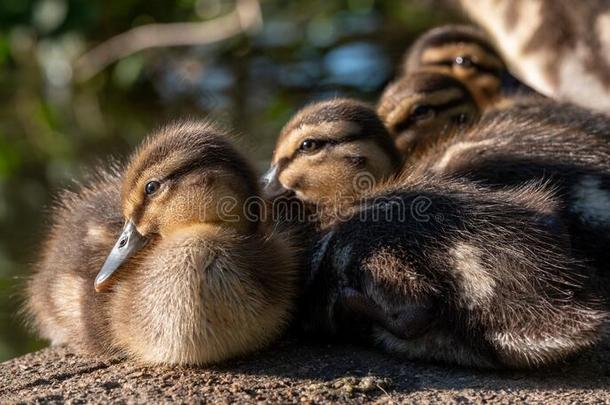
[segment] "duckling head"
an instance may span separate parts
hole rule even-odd
[[[502,58],[485,36],[483,32],[473,27],[460,25],[448,25],[430,30],[419,38],[405,55],[402,71],[406,74],[424,68],[429,68],[450,74],[462,81],[467,85],[477,101],[482,107],[492,104],[500,94],[503,82],[511,79]]]
[[[287,191],[294,192],[299,199],[323,208],[327,206],[335,206],[338,201],[347,202],[357,198],[375,182],[393,174],[401,164],[401,158],[383,124],[372,108],[360,102],[349,99],[334,99],[313,104],[303,109],[292,118],[281,131],[272,159],[271,166],[263,180],[267,194],[274,196]]]
[[[124,262],[140,250],[150,241],[159,238],[167,238],[193,227],[209,225],[233,229],[246,234],[256,231],[258,215],[244,215],[243,207],[247,197],[259,195],[256,176],[246,160],[233,148],[226,136],[219,136],[219,131],[210,124],[181,123],[163,129],[149,138],[132,157],[123,177],[121,195],[121,207],[125,222],[122,232],[95,281],[95,287],[99,292],[109,286],[113,274]],[[248,209],[255,209],[254,205]]]
[[[424,70],[409,74],[388,85],[379,101],[377,112],[386,125],[390,134],[395,140],[397,148],[404,154],[409,157],[420,149],[439,139],[444,134],[450,133],[454,128],[471,123],[479,117],[480,109],[468,89],[460,81],[449,75],[437,72]]]

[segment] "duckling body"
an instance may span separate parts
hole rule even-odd
[[[221,131],[208,124],[184,123],[167,127],[149,138],[134,155],[121,177],[114,176],[86,187],[57,209],[50,239],[28,289],[28,308],[39,334],[57,344],[66,344],[89,353],[122,355],[146,363],[209,364],[261,348],[279,335],[289,320],[296,292],[297,274],[295,256],[287,238],[269,229],[259,215],[244,215],[245,200],[259,195],[256,177],[243,157],[236,152]]]
[[[53,211],[53,223],[35,270],[35,275],[30,279],[27,290],[29,321],[40,336],[50,341],[52,345],[71,344],[84,351],[91,352],[99,351],[108,346],[107,335],[99,336],[98,331],[107,328],[107,316],[100,316],[100,308],[105,305],[106,295],[94,294],[93,281],[122,228],[124,221],[120,212],[120,176],[117,169],[106,172],[102,171],[86,185],[82,186],[75,192],[65,192],[60,195]]]
[[[590,270],[572,256],[567,235],[562,230],[561,220],[556,210],[559,203],[545,186],[538,184],[496,191],[453,180],[410,178],[367,197],[349,219],[327,228],[317,245],[318,250],[313,257],[302,312],[306,330],[319,337],[365,341],[413,359],[443,361],[478,367],[536,367],[564,359],[595,343],[599,338],[606,314],[600,306],[600,298],[588,282]]]
[[[606,249],[610,242],[610,118],[570,104],[562,104],[551,101],[523,99],[512,107],[488,112],[469,130],[448,138],[445,143],[439,145],[413,167],[414,171],[431,172],[445,176],[458,176],[482,182],[493,187],[515,186],[528,181],[546,180],[557,190],[561,198],[562,216],[568,226],[575,247],[595,263],[601,274],[609,274],[607,264],[610,257]]]
[[[610,62],[608,58],[610,43],[610,2],[603,0],[576,2],[568,0],[459,0],[456,1],[471,19],[486,30],[516,76],[540,93],[557,100],[573,102],[582,106],[606,112],[610,111]]]
[[[291,257],[287,255],[285,243],[278,240],[265,241],[260,236],[245,236],[232,232],[220,233],[203,226],[186,230],[154,247],[162,253],[147,259],[117,286],[109,306],[114,345],[126,348],[129,356],[146,362],[182,364],[210,364],[259,349],[279,336],[289,321],[290,311],[295,294],[295,275]],[[157,285],[151,283],[151,278],[165,287],[160,294]]]

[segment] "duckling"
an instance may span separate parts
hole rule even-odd
[[[86,351],[93,351],[101,341],[95,335],[107,325],[107,318],[103,312],[96,313],[95,308],[105,305],[101,301],[105,300],[106,295],[93,295],[92,281],[102,265],[124,223],[121,213],[120,194],[120,168],[112,165],[107,169],[100,169],[77,191],[64,191],[58,197],[52,212],[52,225],[42,247],[42,254],[35,266],[34,274],[29,280],[26,292],[27,320],[40,336],[50,341],[52,345],[63,345],[73,342],[81,344]]]
[[[482,188],[474,183],[436,177],[417,177],[409,176],[369,195],[355,208],[349,218],[335,223],[323,232],[312,255],[301,315],[305,330],[316,337],[372,343],[384,349],[412,359],[434,360],[478,367],[526,368],[547,365],[567,358],[593,345],[599,340],[607,314],[594,287],[589,269],[573,255],[557,209],[560,203],[548,186],[541,183],[500,190]]]
[[[484,114],[479,122],[468,130],[447,138],[445,142],[431,149],[418,162],[417,168],[412,168],[414,172],[462,177],[481,182],[493,187],[501,187],[518,185],[528,181],[546,179],[556,188],[560,196],[562,205],[561,214],[566,222],[576,250],[583,253],[605,277],[610,277],[607,267],[610,256],[606,247],[610,245],[610,117],[570,104],[538,99],[534,100],[524,98],[509,108],[492,110]]]
[[[313,104],[306,107],[293,117],[284,127],[281,132],[273,154],[270,168],[263,178],[266,192],[269,198],[284,194],[288,191],[295,193],[298,199],[316,207],[315,211],[322,217],[357,199],[365,192],[371,189],[374,183],[397,172],[402,164],[402,158],[394,145],[383,124],[373,110],[365,104],[351,99],[338,98]]]
[[[278,337],[289,321],[296,296],[297,272],[294,249],[285,235],[272,231],[250,200],[260,198],[257,179],[249,164],[232,146],[223,132],[209,123],[181,122],[161,129],[147,139],[132,156],[128,165],[118,172],[111,173],[65,198],[55,210],[54,223],[40,261],[28,287],[28,311],[38,332],[54,344],[66,344],[87,353],[124,356],[145,363],[190,364],[209,364],[256,350]]]
[[[456,1],[471,19],[486,30],[501,53],[517,77],[540,93],[560,101],[569,101],[585,107],[606,112],[610,111],[610,61],[608,57],[610,46],[610,4],[606,1],[538,0],[458,0]]]
[[[485,108],[494,104],[500,96],[504,87],[517,87],[517,82],[509,73],[501,57],[487,38],[485,33],[474,27],[462,25],[446,25],[429,30],[417,39],[404,56],[402,74],[406,75],[421,70],[430,70],[449,74],[461,81],[467,86],[481,109]]]
[[[566,222],[575,247],[588,260],[592,260],[596,269],[605,277],[610,277],[607,265],[610,255],[606,248],[610,242],[610,118],[570,104],[559,103],[552,100],[526,97],[517,99],[509,106],[484,112],[480,120],[464,130],[452,132],[434,142],[414,160],[407,160],[405,166],[398,166],[394,172],[389,171],[382,177],[370,176],[373,184],[392,183],[401,170],[418,175],[434,175],[466,178],[493,187],[517,186],[527,182],[547,180],[558,190],[562,202],[561,219]],[[315,152],[311,158],[316,159],[314,164],[292,167],[291,178],[297,178],[304,174],[313,183],[319,176],[328,154]],[[354,185],[339,176],[326,178],[325,191]],[[390,160],[392,155],[369,154],[369,166],[377,166]],[[324,114],[325,104],[317,104],[297,115],[302,117],[310,112],[318,116]],[[332,158],[336,171],[351,170],[341,159]],[[281,176],[275,179],[286,189],[295,191],[294,186]],[[317,200],[308,190],[303,188],[298,195],[302,199]],[[365,138],[360,138],[350,147],[364,149]],[[280,137],[276,150],[285,149],[284,140]],[[330,213],[343,211],[331,205],[325,209]],[[358,190],[360,197],[375,187]],[[325,133],[317,136],[332,136]],[[376,139],[383,136],[378,132]],[[312,135],[309,140],[318,139]],[[349,104],[345,99],[340,103]],[[331,110],[325,112],[330,117]],[[386,131],[385,137],[391,137]]]
[[[332,334],[359,334],[344,325],[353,323],[356,329],[370,329],[370,324],[380,325],[395,336],[412,337],[406,330],[416,330],[415,337],[431,328],[433,340],[416,340],[412,347],[381,333],[375,338],[412,357],[444,359],[472,365],[511,365],[516,367],[545,364],[576,352],[595,341],[605,314],[597,305],[599,298],[592,272],[603,273],[607,262],[608,228],[606,211],[610,208],[610,196],[607,192],[609,165],[608,118],[574,107],[553,102],[525,99],[512,107],[484,113],[482,121],[435,144],[413,165],[406,166],[401,174],[388,174],[375,186],[360,194],[360,199],[343,209],[342,214],[319,228],[322,233],[312,254],[309,283],[304,297],[305,315],[313,329]],[[481,256],[470,254],[472,246],[490,255],[484,266],[493,267],[497,278],[520,276],[503,284],[502,293],[519,297],[523,305],[515,307],[509,302],[476,325],[474,330],[453,321],[468,319],[472,316],[444,306],[438,319],[456,328],[438,333],[430,319],[429,307],[438,308],[425,300],[397,297],[381,289],[374,300],[362,290],[394,282],[398,291],[412,280],[400,274],[437,256],[438,267],[426,267],[428,274],[442,285],[450,286],[442,270],[458,256],[466,262],[455,266],[474,271],[473,280],[488,273],[487,267],[479,266]],[[370,199],[380,199],[385,205],[402,207],[403,216],[394,216],[397,222],[360,221]],[[341,154],[318,150],[316,163],[292,168],[291,178],[300,178],[302,169],[312,181],[320,174],[315,170],[325,167],[323,159],[332,159],[337,167],[347,162],[336,158]],[[487,327],[504,331],[493,338],[497,347],[484,346],[484,355],[475,351],[481,340],[472,334]],[[365,253],[374,258],[379,273],[387,272],[381,281],[362,282],[369,267],[364,266]],[[348,316],[349,322],[322,321],[340,293],[339,317]],[[304,121],[307,113],[331,118],[333,111],[318,103],[297,115]],[[464,237],[465,250],[448,251],[446,234]],[[276,165],[271,171],[280,186],[295,191],[278,170]],[[331,134],[309,129],[308,140],[333,138]],[[576,334],[571,337],[562,334],[552,335],[556,323]],[[591,297],[562,306],[562,297]],[[471,342],[477,356],[452,334],[461,331],[463,342]],[[298,197],[314,202],[316,197],[303,188]],[[386,245],[392,248],[398,243],[400,253],[387,255],[383,252]],[[390,157],[371,153],[368,158],[387,162]],[[413,309],[414,313],[395,313],[401,305]],[[486,213],[484,219],[469,216],[478,209]],[[284,150],[286,138],[280,138],[275,150]],[[440,220],[442,226],[427,228],[433,219]],[[451,200],[454,192],[465,193],[458,201]],[[419,213],[431,204],[437,208],[430,212]],[[456,299],[468,300],[462,292],[456,292]],[[474,294],[486,285],[473,284]],[[325,188],[332,190],[331,179],[326,178]],[[467,266],[473,256],[477,265],[472,268]],[[341,233],[341,242],[334,243],[337,231]],[[355,105],[347,100],[340,100],[342,105]],[[489,359],[504,356],[500,363]],[[453,219],[443,223],[445,213]],[[502,352],[497,345],[504,345],[508,351]],[[554,280],[565,286],[558,287],[549,280]],[[434,290],[446,291],[432,283]],[[530,323],[542,328],[528,329]],[[534,255],[539,262],[527,261]],[[480,236],[476,229],[486,230]],[[570,319],[581,319],[572,325]],[[344,178],[333,177],[338,183]],[[591,263],[591,269],[581,263]]]
[[[394,140],[396,146],[410,164],[418,159],[430,147],[455,131],[459,131],[477,120],[481,113],[481,108],[477,103],[466,86],[450,75],[430,70],[420,70],[402,77],[387,86],[380,99],[377,108],[377,113],[383,121]]]

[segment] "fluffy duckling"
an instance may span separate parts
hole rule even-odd
[[[387,86],[378,103],[377,112],[393,138],[398,149],[406,158],[407,162],[411,163],[419,158],[430,147],[455,131],[462,129],[478,119],[481,113],[481,108],[477,103],[466,86],[456,79],[448,74],[427,70],[420,70],[402,77]]]
[[[606,248],[610,243],[610,118],[573,105],[558,103],[548,99],[519,98],[510,106],[485,112],[481,119],[464,131],[455,131],[433,143],[411,164],[405,165],[401,170],[418,175],[435,175],[466,178],[484,183],[492,187],[516,186],[527,182],[548,180],[551,186],[557,189],[562,203],[562,217],[567,225],[575,247],[604,275],[610,276],[607,266],[610,254]],[[320,170],[327,155],[314,152],[312,156],[316,163],[302,168],[296,166],[292,168],[291,179],[305,175],[312,181],[326,174]],[[336,187],[352,187],[353,183],[336,176],[327,177],[323,189],[332,191]],[[390,160],[392,155],[368,154],[369,165],[374,167]],[[324,114],[325,104],[317,104],[300,113],[301,117],[311,111],[317,116]],[[344,160],[332,158],[336,171],[351,170]],[[315,194],[303,188],[298,194],[299,198],[316,201]],[[280,175],[277,180],[284,188],[295,191],[294,185]],[[392,182],[396,173],[388,172],[382,177]],[[279,138],[276,150],[283,149],[283,139]],[[341,212],[331,205],[327,212]],[[354,142],[362,144],[366,139],[362,138]],[[339,100],[346,105],[350,103],[345,100]],[[378,177],[370,176],[374,180],[379,181]],[[367,194],[361,189],[359,195]],[[380,138],[380,132],[375,137]]]
[[[54,345],[77,344],[87,351],[107,346],[106,336],[98,337],[98,332],[108,325],[105,311],[99,311],[108,295],[94,295],[93,281],[105,260],[124,224],[121,213],[120,192],[120,176],[118,168],[112,167],[107,171],[100,171],[76,192],[64,191],[58,197],[52,212],[52,225],[44,241],[41,256],[35,267],[34,275],[30,278],[27,288],[27,319],[40,337],[47,339]]]
[[[589,269],[573,255],[557,209],[560,203],[545,185],[537,184],[502,190],[483,189],[471,183],[435,178],[414,178],[410,177],[370,195],[349,216],[326,229],[319,241],[312,257],[301,316],[306,330],[315,336],[370,342],[408,358],[450,362],[468,366],[523,368],[542,366],[567,358],[593,345],[599,340],[606,315],[599,296],[591,284]]]
[[[387,332],[372,331],[376,340],[411,357],[451,360],[462,364],[522,366],[547,364],[580,350],[596,341],[604,316],[586,262],[602,274],[609,259],[607,251],[610,213],[608,118],[556,102],[525,101],[508,109],[485,113],[481,122],[438,143],[405,172],[406,180],[387,174],[386,181],[362,194],[366,199],[346,207],[340,216],[320,227],[325,232],[313,250],[310,279],[303,302],[310,329],[321,333],[357,335],[349,323],[368,332],[373,324]],[[490,292],[490,304],[503,303],[501,308],[486,307],[479,313],[458,310],[451,302],[466,302],[468,307],[481,291],[489,291],[489,285],[502,286],[496,293],[508,295],[502,299]],[[370,200],[381,200],[383,209],[402,207],[389,222],[362,219]],[[346,161],[319,149],[316,164],[301,166],[313,182],[326,157],[349,168]],[[420,274],[418,268],[433,281],[422,287],[425,293],[409,299],[410,290],[419,288]],[[307,109],[317,116],[331,117],[332,112],[319,103]],[[471,278],[460,291],[449,275],[462,273]],[[285,188],[295,190],[281,175],[273,179]],[[303,188],[298,195],[311,202],[317,199]],[[311,140],[332,135],[310,130]],[[369,159],[391,160],[379,153],[367,155]],[[471,178],[486,183],[485,189],[470,182]],[[303,174],[294,166],[291,178],[298,178]],[[433,295],[432,304],[422,296]],[[429,321],[437,318],[445,327]],[[344,105],[355,105],[347,100],[339,100]],[[452,297],[449,303],[442,302],[445,296]],[[283,149],[281,138],[276,150]],[[277,165],[271,172],[277,176]],[[516,296],[521,304],[511,301]]]
[[[401,166],[402,160],[383,124],[372,109],[367,105],[357,101],[339,98],[310,105],[303,109],[285,125],[281,132],[272,157],[271,166],[264,178],[266,192],[271,197],[283,194],[288,190],[295,193],[299,199],[317,207],[323,216],[326,209],[336,210],[345,204],[350,204],[371,188],[374,183],[394,174]]]
[[[610,276],[607,265],[610,255],[607,248],[610,244],[610,119],[606,115],[568,104],[563,104],[548,100],[526,98],[505,109],[492,110],[482,116],[481,120],[469,130],[447,138],[445,142],[430,149],[413,170],[420,173],[434,173],[438,175],[463,177],[482,182],[493,187],[502,187],[521,184],[528,181],[546,179],[557,189],[562,205],[562,216],[566,222],[575,247],[594,263],[601,275]]]
[[[610,196],[610,119],[606,116],[569,104],[563,104],[548,99],[526,98],[518,99],[509,107],[487,111],[477,123],[462,131],[456,131],[436,142],[422,154],[416,165],[411,165],[402,169],[416,173],[466,177],[498,187],[512,186],[531,181],[549,180],[560,192],[569,220],[603,229],[610,227],[608,215]],[[353,191],[353,180],[355,172],[347,151],[359,150],[366,165],[361,169],[371,173],[372,180],[391,179],[401,166],[390,162],[398,162],[395,149],[386,141],[391,138],[387,131],[362,131],[359,136],[343,136],[343,129],[333,134],[333,128],[325,125],[308,126],[304,136],[291,121],[282,132],[277,144],[270,172],[271,185],[296,192],[298,197],[306,201],[318,202],[320,195],[331,195],[333,189],[348,188],[353,195],[365,195],[360,189]],[[337,121],[348,111],[356,106],[360,115],[367,115],[367,124],[360,124],[364,129],[376,115],[365,105],[346,99],[338,99],[311,105],[298,113],[293,121],[315,121],[322,117],[331,122]],[[301,143],[317,145],[307,154],[301,157]],[[343,142],[326,144],[325,140],[337,138]],[[385,165],[385,169],[381,175],[374,169]],[[301,187],[303,182],[294,180],[307,179],[307,187]],[[332,163],[332,175],[326,168]],[[370,147],[371,143],[385,147]],[[292,160],[283,156],[294,155]],[[333,173],[350,173],[344,176]]]
[[[421,70],[433,70],[451,75],[465,84],[473,95],[478,105],[482,109],[492,106],[498,101],[504,91],[514,91],[519,87],[519,83],[509,73],[501,57],[487,38],[485,33],[474,27],[462,25],[447,25],[432,29],[420,36],[406,53],[403,63],[402,75],[406,75]]]
[[[540,93],[557,100],[568,101],[590,108],[606,112],[610,111],[610,61],[608,54],[610,47],[610,3],[605,1],[540,0],[452,0],[460,5],[472,20],[486,30],[517,77]]]
[[[292,248],[282,234],[272,232],[257,213],[260,204],[249,205],[248,200],[259,195],[257,179],[249,164],[231,145],[224,133],[207,123],[179,123],[162,129],[152,136],[137,150],[124,171],[109,174],[65,198],[55,211],[55,221],[36,271],[28,287],[28,310],[39,333],[54,344],[66,344],[89,353],[123,355],[146,363],[209,364],[261,348],[279,335],[289,320],[295,297],[297,269]]]

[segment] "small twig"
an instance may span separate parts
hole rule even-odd
[[[196,45],[203,45],[221,41],[245,32],[253,31],[260,28],[262,24],[262,15],[259,0],[237,0],[235,9],[226,15],[211,20],[198,23],[182,23],[150,24],[139,26],[113,37],[97,46],[80,57],[76,62],[74,68],[76,80],[81,82],[90,79],[109,65],[134,53],[147,49],[160,47]]]
[[[393,398],[380,384],[376,383],[376,386],[389,398],[389,402],[392,404],[396,404],[396,403]]]

